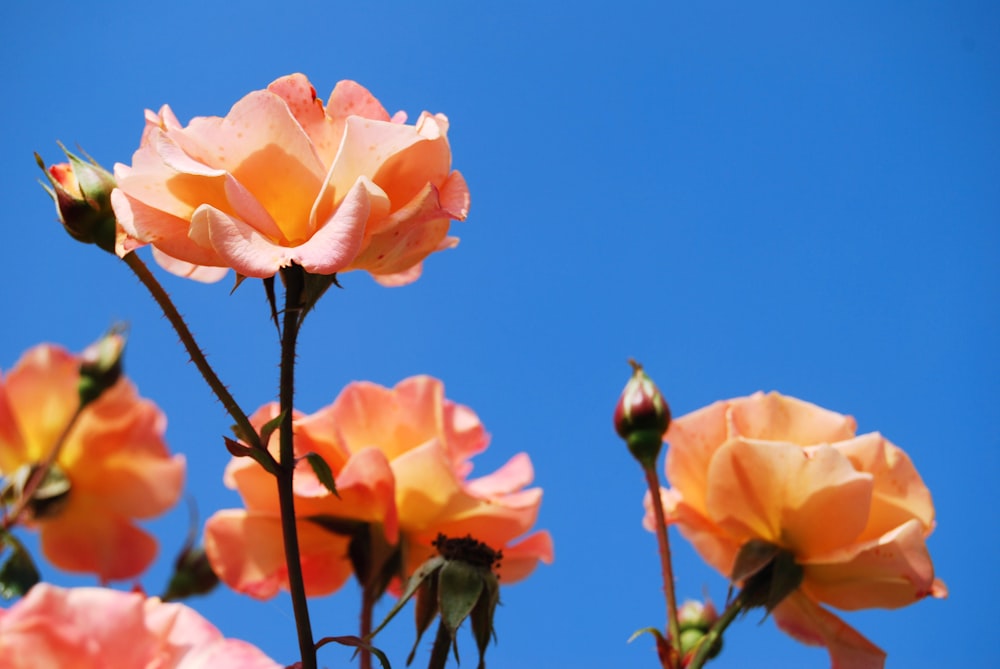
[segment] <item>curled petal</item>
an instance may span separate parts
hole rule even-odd
[[[730,412],[728,416],[729,437],[743,436],[750,439],[786,442],[804,446],[839,441],[853,437],[856,430],[855,419],[822,408],[814,404],[773,392],[766,394],[759,392],[749,397],[730,401]]]
[[[870,608],[897,608],[911,604],[929,595],[943,596],[934,574],[933,566],[925,543],[923,529],[919,521],[911,520],[876,540],[846,549],[805,564],[803,588],[814,600],[830,604],[840,609],[851,610]]]
[[[883,669],[886,656],[884,652],[841,620],[813,602],[807,597],[797,592],[785,598],[772,612],[778,627],[794,638],[809,645],[826,646],[831,658],[831,669]]]
[[[67,571],[96,574],[103,582],[131,579],[142,573],[152,563],[157,551],[157,545],[153,537],[130,522],[126,517],[110,514],[95,505],[92,499],[73,498],[71,492],[71,498],[65,509],[56,517],[43,523],[41,527],[41,546],[46,559],[56,566]]]
[[[284,555],[280,521],[279,517],[254,515],[241,511],[230,510],[217,512],[209,519],[205,528],[205,550],[213,569],[222,581],[235,590],[259,599],[270,599],[281,589],[287,589],[287,568]],[[331,593],[340,588],[352,572],[347,555],[347,538],[331,533],[308,521],[301,520],[297,522],[303,573],[307,596],[319,596]]]
[[[532,573],[540,561],[546,564],[551,564],[554,560],[554,546],[551,535],[546,531],[541,531],[530,534],[523,539],[504,548],[499,572],[501,583],[511,583],[522,580]]]
[[[738,439],[727,442],[716,452],[709,470],[707,500],[709,517],[740,543],[757,538],[791,549],[800,561],[851,543],[864,528],[867,520],[872,486],[871,475],[857,472],[846,458],[830,446],[821,446],[808,455],[799,446],[774,442],[752,442]]]

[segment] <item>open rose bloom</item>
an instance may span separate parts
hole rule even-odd
[[[134,520],[159,516],[175,504],[183,486],[185,463],[183,456],[169,454],[163,439],[166,419],[153,403],[139,397],[133,385],[123,377],[85,408],[66,438],[53,468],[68,479],[68,491],[47,506],[27,515],[27,525],[39,529],[43,554],[53,564],[68,571],[94,573],[103,581],[136,578],[153,560],[157,551],[156,539],[134,524]],[[0,382],[0,472],[8,481],[47,458],[78,408],[79,357],[51,344],[32,348]]]
[[[424,257],[458,243],[447,235],[451,219],[465,220],[470,196],[460,172],[450,170],[451,154],[447,139],[448,121],[444,115],[423,112],[412,126],[401,111],[392,117],[366,89],[352,81],[339,81],[325,106],[303,74],[292,74],[274,81],[266,90],[252,92],[235,104],[225,117],[198,117],[183,127],[168,106],[146,114],[146,128],[131,166],[115,165],[118,187],[111,199],[120,227],[119,256],[142,244],[151,244],[158,261],[171,272],[205,281],[219,280],[229,267],[248,277],[270,277],[293,262],[311,273],[326,275],[358,269],[369,271],[381,284],[400,285],[417,279]]]
[[[884,653],[820,604],[847,610],[903,607],[930,595],[943,598],[947,591],[937,579],[924,541],[934,526],[934,510],[929,492],[906,454],[876,432],[855,437],[855,419],[776,393],[719,402],[675,420],[669,428],[666,470],[671,488],[662,493],[669,523],[674,523],[708,563],[728,577],[732,572],[738,549],[755,538],[791,551],[804,573],[802,585],[772,611],[781,629],[803,642],[827,647],[835,669],[874,669],[884,666]],[[647,512],[646,525],[652,527],[652,514]]]
[[[243,641],[225,638],[214,626],[195,611],[183,605],[163,603],[157,598],[103,588],[65,589],[42,583],[32,588],[26,596],[7,610],[0,609],[0,664],[6,669],[68,668],[79,669],[272,669],[280,669],[281,665],[269,659],[257,648]]]
[[[295,473],[296,510],[306,591],[310,595],[328,594],[339,588],[353,571],[348,556],[348,537],[331,531],[318,521],[334,519],[371,523],[401,554],[404,575],[409,575],[435,551],[431,544],[440,532],[453,538],[469,535],[503,552],[501,583],[525,578],[540,560],[550,563],[554,553],[548,532],[536,532],[520,539],[535,523],[542,493],[538,488],[524,489],[534,477],[528,456],[519,453],[495,473],[469,481],[470,457],[486,448],[489,438],[472,410],[445,399],[441,381],[428,377],[412,377],[391,389],[367,382],[351,383],[332,404],[311,415],[296,414],[293,420],[297,457],[313,451],[323,457],[335,475],[339,499],[322,486],[306,461],[300,461]],[[250,458],[235,458],[226,469],[225,483],[239,490],[247,509],[218,511],[206,524],[205,548],[214,569],[230,587],[259,598],[270,597],[288,586],[274,478]],[[276,404],[261,408],[251,419],[258,428],[278,413]],[[278,436],[274,434],[269,446],[277,454]]]

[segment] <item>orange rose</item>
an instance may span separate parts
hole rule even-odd
[[[121,669],[279,669],[280,665],[266,657],[259,649],[243,641],[225,638],[212,624],[192,609],[181,604],[169,604],[135,593],[122,592],[104,588],[83,588],[65,589],[42,583],[32,588],[26,596],[7,610],[0,609],[0,656],[6,669],[34,669],[40,667],[71,667],[75,669],[105,669],[110,666]]]
[[[731,575],[738,550],[751,539],[762,540],[791,552],[804,573],[802,584],[772,611],[778,626],[802,642],[827,647],[835,668],[882,668],[886,654],[819,604],[847,610],[902,607],[930,595],[943,598],[947,591],[937,579],[924,541],[934,526],[934,510],[929,492],[906,454],[876,432],[855,437],[855,419],[776,393],[757,395],[719,402],[675,420],[668,430],[667,477],[672,487],[662,493],[668,517],[708,563],[727,576]],[[652,515],[647,513],[646,526],[652,527]]]
[[[121,229],[118,247],[119,256],[142,244],[152,244],[159,263],[174,273],[205,281],[219,280],[230,267],[245,276],[265,278],[294,263],[311,273],[327,275],[357,269],[366,270],[382,283],[396,286],[417,279],[424,257],[458,243],[447,235],[451,219],[465,220],[470,196],[460,172],[450,170],[451,154],[447,138],[448,118],[424,112],[412,126],[401,111],[392,117],[366,89],[351,81],[339,81],[325,107],[304,75],[294,74],[276,80],[266,90],[252,92],[234,105],[226,117],[197,117],[183,128],[168,106],[146,114],[147,125],[131,167],[119,164],[114,169],[119,188],[111,198]]]
[[[67,492],[35,509],[26,522],[40,531],[42,552],[51,563],[68,571],[94,573],[103,581],[133,578],[145,570],[154,558],[158,547],[153,537],[133,524],[133,519],[157,517],[176,503],[183,485],[185,466],[183,455],[170,456],[163,440],[166,419],[153,403],[138,396],[133,384],[122,378],[86,407],[66,437],[52,470],[69,483]],[[81,359],[53,345],[42,345],[28,351],[0,383],[0,474],[9,480],[46,459],[79,406],[78,391]]]
[[[547,532],[535,532],[514,544],[535,522],[542,495],[540,488],[523,489],[534,478],[530,461],[524,453],[515,456],[496,473],[467,481],[472,466],[469,458],[487,447],[488,436],[472,410],[445,399],[441,382],[429,377],[412,377],[390,389],[368,382],[351,383],[332,404],[313,414],[294,416],[295,446],[298,457],[310,452],[321,455],[335,474],[339,499],[320,484],[309,465],[301,460],[295,475],[296,510],[306,591],[311,595],[327,594],[339,588],[353,571],[348,556],[348,537],[326,529],[338,521],[359,521],[379,527],[389,544],[401,551],[403,572],[407,576],[436,551],[431,544],[439,533],[454,537],[470,535],[494,548],[503,550],[502,583],[527,577],[539,560],[552,561],[552,541]],[[218,576],[234,589],[263,599],[288,585],[274,478],[250,458],[236,458],[226,467],[225,482],[239,491],[247,509],[219,511],[206,524],[205,550]],[[278,413],[276,403],[258,410],[251,420],[258,428]],[[278,438],[274,434],[269,447],[276,453]]]

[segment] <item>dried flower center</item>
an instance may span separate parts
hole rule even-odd
[[[486,544],[475,539],[470,534],[460,538],[451,538],[439,533],[433,544],[441,556],[448,560],[457,560],[486,569],[491,570],[499,568],[503,555],[501,550],[495,550]]]

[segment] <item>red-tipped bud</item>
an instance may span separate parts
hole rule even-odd
[[[44,172],[51,187],[43,185],[55,202],[59,219],[66,230],[73,238],[84,243],[95,244],[109,253],[115,253],[116,219],[111,204],[111,193],[116,187],[115,179],[109,172],[93,161],[85,161],[63,148],[69,161],[47,167],[39,156],[35,155],[37,162]]]
[[[668,429],[671,417],[669,406],[657,386],[643,370],[642,366],[631,359],[633,373],[622,393],[614,412],[614,423],[616,431],[627,443],[630,450],[643,466],[653,466],[662,446],[663,437]]]

